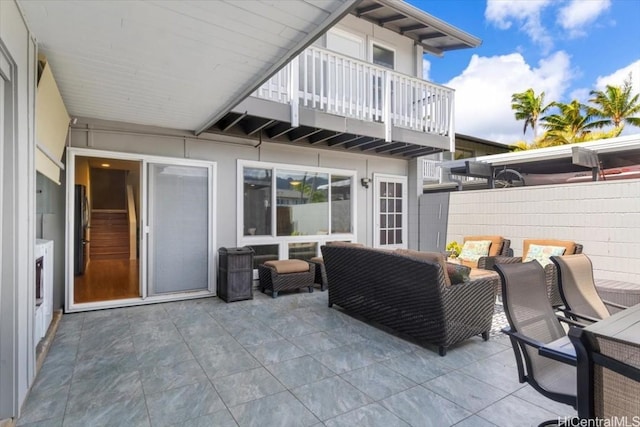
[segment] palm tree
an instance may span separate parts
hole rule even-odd
[[[514,93],[512,96],[512,102],[511,107],[515,112],[515,116],[516,120],[524,120],[523,134],[526,134],[527,127],[531,126],[534,136],[534,141],[537,137],[538,119],[550,106],[552,104],[544,105],[544,99],[545,93],[543,92],[537,97],[533,89],[530,88],[521,93]]]
[[[620,128],[626,123],[636,126],[640,126],[640,110],[639,93],[632,96],[631,73],[621,86],[617,86],[607,85],[605,91],[597,91],[593,90],[589,93],[592,97],[589,101],[597,106],[589,108],[590,116],[601,119],[594,122],[595,127],[601,128],[602,127],[612,125],[616,128]]]
[[[560,110],[558,114],[553,114],[546,116],[541,119],[543,126],[548,130],[540,142],[541,146],[563,145],[585,140],[592,128],[597,127],[596,123],[592,122],[588,107],[576,100],[574,100],[568,104],[556,102],[551,104]]]

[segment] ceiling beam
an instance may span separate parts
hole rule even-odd
[[[408,146],[399,148],[397,149],[391,150],[390,154],[394,155],[401,154],[405,154],[412,152],[423,150],[425,148],[430,148],[425,146],[417,145],[413,145],[413,144]]]
[[[383,7],[381,4],[374,4],[372,5],[360,8],[356,8],[355,12],[358,17],[362,17],[361,16],[369,13],[379,9]]]
[[[275,120],[263,118],[255,117],[251,117],[244,121],[240,124],[245,133],[249,136],[261,130],[275,122]]]
[[[350,149],[358,147],[375,141],[380,140],[380,138],[370,137],[362,137],[355,140],[351,141],[345,144],[345,148]]]
[[[442,150],[437,149],[429,147],[425,147],[421,150],[409,153],[405,153],[405,156],[414,158],[426,155],[438,153],[442,151]]]
[[[285,134],[295,127],[292,127],[290,123],[286,122],[280,122],[266,130],[267,135],[270,139],[274,139]]]
[[[420,38],[421,42],[428,40],[444,37],[446,37],[446,35],[442,33],[438,32],[434,32],[434,33],[424,35],[420,35]]]
[[[379,18],[377,21],[380,26],[383,26],[388,23],[401,20],[407,18],[405,15],[399,14],[395,14],[397,15],[387,16],[389,17]]]
[[[404,34],[404,33],[427,28],[429,27],[423,24],[414,24],[412,25],[405,26],[399,28],[400,33]]]
[[[292,130],[288,134],[289,139],[291,142],[295,142],[315,134],[320,132],[323,129],[314,128],[312,127],[302,126]]]
[[[389,143],[381,139],[380,140],[374,141],[371,142],[366,144],[359,147],[361,151],[368,151],[384,145]]]
[[[377,153],[383,153],[388,152],[395,149],[403,147],[407,144],[406,143],[398,142],[394,143],[388,143],[386,146],[375,149]]]
[[[229,113],[218,122],[218,127],[221,131],[226,132],[247,116],[247,112],[241,114],[237,113]]]
[[[343,134],[340,132],[338,132],[326,130],[323,130],[320,132],[310,136],[309,139],[309,143],[312,144],[316,144],[327,140],[331,138]]]
[[[352,141],[361,137],[360,135],[349,134],[345,133],[334,137],[329,139],[328,142],[328,146],[333,147],[342,145],[350,141]]]

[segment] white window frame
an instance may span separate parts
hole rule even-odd
[[[381,174],[377,173],[373,175],[374,196],[373,205],[374,203],[373,216],[373,239],[374,247],[391,249],[394,248],[401,248],[406,249],[408,245],[408,177],[400,175]],[[402,184],[402,244],[387,245],[389,244],[381,245],[380,242],[380,191],[379,193],[380,182],[394,182]]]
[[[215,295],[216,287],[217,258],[214,254],[216,245],[217,163],[208,161],[150,155],[83,148],[68,147],[67,152],[66,177],[66,208],[67,212],[65,261],[66,265],[65,290],[66,312],[75,312],[111,308],[198,298]],[[137,161],[141,163],[140,203],[141,207],[138,220],[140,227],[139,243],[140,247],[139,265],[140,297],[87,303],[74,303],[74,263],[73,233],[75,213],[73,207],[74,199],[75,169],[75,160],[77,156],[107,158],[132,161]],[[149,163],[158,163],[189,166],[205,167],[209,169],[209,186],[210,190],[209,211],[209,247],[207,256],[210,261],[209,266],[209,281],[208,290],[180,293],[149,296],[147,291],[148,267],[148,202],[148,182],[147,172]]]
[[[314,167],[281,163],[253,161],[238,159],[237,164],[237,216],[236,241],[238,246],[279,245],[279,259],[288,259],[289,243],[317,243],[317,255],[321,255],[320,247],[330,241],[340,240],[349,241],[355,241],[357,234],[356,220],[357,216],[357,171],[333,168]],[[276,187],[277,171],[290,171],[326,173],[332,175],[348,176],[352,178],[351,193],[351,233],[336,233],[324,235],[277,236],[276,198],[277,194]],[[267,169],[272,169],[272,186],[271,205],[272,213],[271,236],[244,236],[244,167]],[[331,230],[331,203],[329,203],[328,224]],[[331,187],[329,181],[329,190],[328,197],[331,201]]]
[[[394,46],[386,44],[385,42],[381,42],[375,39],[371,38],[370,37],[368,47],[368,61],[372,64],[376,66],[395,71],[397,68],[397,64],[398,60],[397,55],[397,50]],[[392,70],[379,64],[374,64],[373,59],[373,46],[376,45],[382,48],[393,52],[394,58],[394,62]]]

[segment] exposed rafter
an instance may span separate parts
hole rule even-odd
[[[378,19],[378,24],[382,26],[383,26],[387,23],[388,23],[401,20],[406,18],[406,16],[401,14],[398,14],[394,15]]]
[[[383,7],[381,4],[374,4],[369,6],[355,9],[355,14],[359,17],[360,17],[366,14],[374,11],[379,9]]]
[[[405,34],[405,33],[422,29],[428,28],[426,25],[422,24],[415,24],[411,25],[405,26],[399,29],[401,34]]]
[[[227,114],[218,124],[218,127],[221,131],[226,132],[247,116],[247,112],[242,113],[244,114],[232,113]]]
[[[357,135],[345,133],[345,134],[340,135],[332,138],[327,141],[329,147],[339,146],[342,145],[350,141],[352,141],[361,137],[360,135]]]
[[[317,128],[302,126],[292,130],[288,134],[289,139],[292,143],[303,139],[310,136],[318,133],[322,131],[322,128]]]
[[[295,129],[290,125],[292,124],[285,122],[280,122],[265,131],[266,132],[269,138],[274,139],[285,134],[291,130],[291,129]]]
[[[315,144],[326,141],[327,140],[331,138],[343,134],[340,132],[338,132],[326,130],[322,130],[322,131],[315,134],[309,137],[309,143],[311,144]]]
[[[267,127],[275,122],[275,120],[262,118],[257,118],[253,117],[247,119],[243,121],[240,125],[244,131],[248,135],[252,135]]]

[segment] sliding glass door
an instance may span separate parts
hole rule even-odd
[[[211,254],[209,248],[210,244],[209,197],[209,168],[205,167],[152,163],[148,166],[149,188],[148,195],[149,203],[148,223],[149,229],[148,248],[149,296],[155,295],[209,289],[209,283]]]

